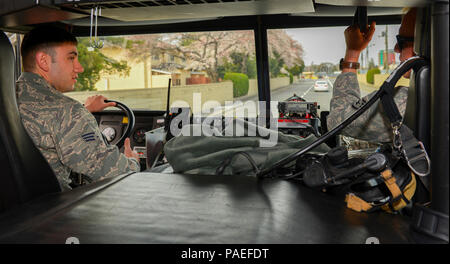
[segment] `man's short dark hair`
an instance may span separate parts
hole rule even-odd
[[[52,47],[65,43],[71,43],[77,46],[77,40],[72,34],[61,28],[53,26],[45,26],[39,26],[33,29],[25,35],[21,45],[21,53],[23,62],[23,66],[25,70],[33,69],[35,65],[34,58],[38,51],[43,51],[54,57],[55,54]]]

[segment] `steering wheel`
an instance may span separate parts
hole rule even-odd
[[[112,102],[116,103],[116,107],[124,111],[128,119],[128,123],[127,127],[125,131],[119,140],[115,145],[120,149],[123,145],[126,138],[131,136],[131,132],[133,131],[135,124],[135,117],[133,112],[129,107],[122,103],[117,101],[111,100],[105,100],[106,103]]]

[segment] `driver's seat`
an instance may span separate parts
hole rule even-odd
[[[30,200],[49,193],[61,192],[61,188],[57,179],[52,169],[35,145],[27,133],[21,121],[16,101],[15,91],[14,66],[15,59],[13,49],[9,40],[3,31],[0,31],[0,141],[0,213],[13,207],[24,203]]]

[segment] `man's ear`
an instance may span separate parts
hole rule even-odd
[[[35,57],[35,61],[37,68],[38,68],[43,71],[47,72],[50,70],[50,66],[51,60],[52,59],[50,55],[42,51],[37,51]]]

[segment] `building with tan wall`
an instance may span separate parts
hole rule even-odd
[[[206,72],[193,72],[184,69],[189,61],[179,56],[171,54],[168,52],[163,52],[151,55],[146,61],[130,59],[125,49],[119,47],[111,46],[102,48],[103,54],[116,60],[125,60],[130,68],[130,71],[128,76],[113,75],[103,74],[100,80],[94,85],[97,91],[123,90],[132,89],[157,88],[163,88],[168,86],[168,80],[172,78],[172,86],[184,86],[188,84],[186,80],[200,74],[207,78]],[[208,82],[196,82],[192,84],[202,84]]]

